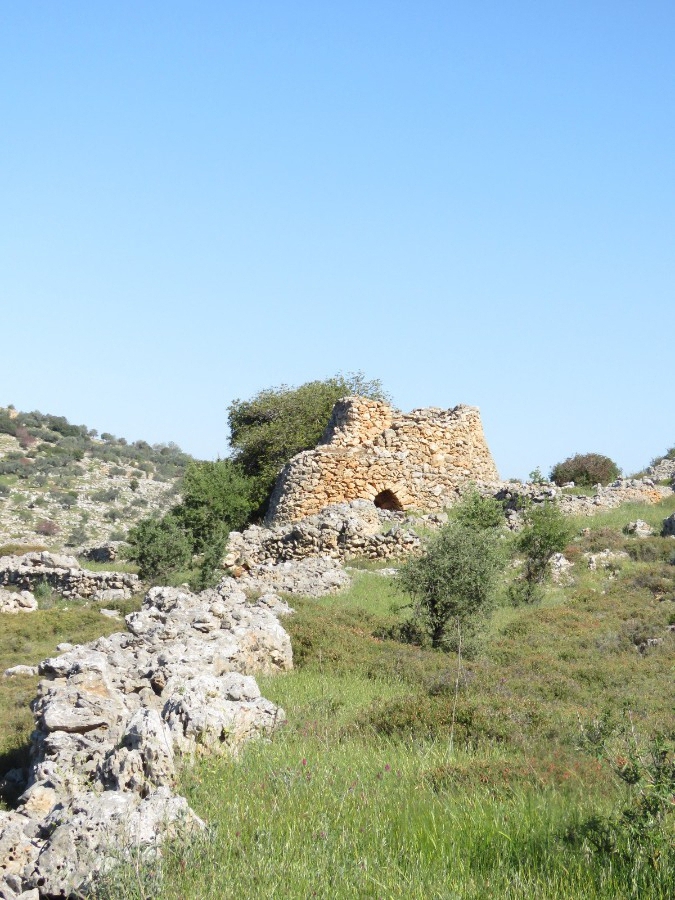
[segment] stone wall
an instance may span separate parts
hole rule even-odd
[[[274,489],[266,524],[277,524],[293,521],[315,514],[328,505],[358,499],[372,500],[379,508],[394,510],[418,509],[432,511],[440,510],[453,503],[461,486],[469,481],[497,481],[498,472],[484,438],[479,409],[461,404],[449,410],[433,408],[418,409],[404,415],[381,402],[355,396],[338,400],[323,438],[315,449],[298,454],[285,467]]]
[[[18,556],[0,557],[0,586],[13,586],[23,590],[33,591],[41,584],[45,583],[65,598],[105,600],[128,598],[134,593],[140,591],[142,585],[137,575],[123,572],[93,571],[82,568],[75,557],[56,555],[43,550]]]

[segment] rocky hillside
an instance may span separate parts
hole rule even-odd
[[[80,425],[72,425],[63,417],[33,412],[19,412],[11,408],[0,410],[0,543],[41,544],[50,548],[75,547],[124,538],[130,526],[153,511],[161,513],[177,502],[176,487],[190,458],[174,444],[152,446],[144,441],[128,442],[109,433],[100,434]]]

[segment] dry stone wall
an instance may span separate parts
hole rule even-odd
[[[75,557],[53,554],[47,551],[37,551],[21,555],[0,557],[0,585],[11,585],[25,591],[34,591],[41,583],[46,583],[65,598],[105,600],[128,598],[134,593],[140,591],[141,583],[137,575],[123,572],[92,571],[82,568]]]
[[[463,405],[447,410],[434,408],[418,409],[405,415],[380,402],[354,396],[337,401],[323,439],[315,449],[298,454],[285,467],[273,492],[266,524],[278,524],[294,521],[316,514],[328,505],[358,499],[372,500],[379,508],[393,510],[417,509],[436,511],[452,504],[462,486],[471,481],[498,481],[497,470],[485,440],[478,408]]]

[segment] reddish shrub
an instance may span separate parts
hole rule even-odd
[[[28,449],[37,442],[37,438],[29,433],[25,426],[20,425],[16,427],[15,435],[20,445],[24,449]]]
[[[58,533],[59,529],[58,525],[53,520],[43,519],[36,524],[35,529],[35,533],[45,536],[52,536]]]

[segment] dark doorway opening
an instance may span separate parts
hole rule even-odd
[[[387,489],[380,492],[374,499],[375,506],[383,510],[398,511],[402,511],[403,507],[401,503],[394,493],[391,490]]]

